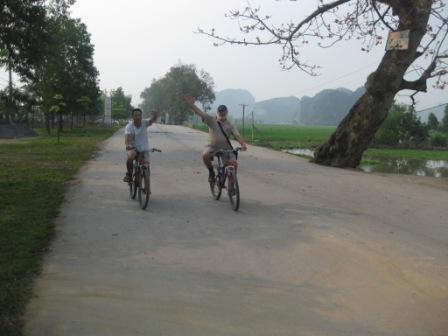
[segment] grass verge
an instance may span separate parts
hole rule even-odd
[[[86,128],[63,132],[59,144],[55,135],[49,136],[39,129],[39,138],[0,142],[0,332],[1,336],[14,336],[21,335],[23,326],[22,316],[27,302],[31,296],[33,279],[39,273],[42,257],[54,235],[54,222],[64,198],[65,184],[71,180],[82,164],[94,154],[98,143],[111,136],[116,129]]]

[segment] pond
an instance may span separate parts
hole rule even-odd
[[[444,177],[448,177],[448,161],[442,160],[422,160],[398,158],[363,157],[363,161],[359,167],[362,170],[366,172],[373,172],[398,174],[404,174],[422,176],[428,176],[440,178]],[[314,153],[311,149],[293,149],[285,150],[285,152],[307,157],[313,157]]]

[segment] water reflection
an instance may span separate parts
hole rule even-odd
[[[285,150],[285,152],[293,154],[298,155],[309,157],[311,158],[314,157],[314,151],[309,149],[299,148],[293,148],[295,149],[291,149]]]
[[[361,164],[360,168],[365,171],[370,172],[378,172],[400,174],[408,174],[420,176],[444,177],[448,177],[448,161],[438,160],[421,160],[395,159],[373,158],[366,158],[368,161],[373,159],[379,163],[373,164]]]
[[[366,157],[362,158],[368,163],[362,163],[359,168],[366,172],[375,172],[412,175],[438,177],[436,178],[448,177],[448,161],[440,160],[419,160],[382,158],[372,157]],[[313,150],[297,148],[295,149],[285,150],[289,153],[308,157],[312,158],[314,154]],[[375,163],[369,163],[369,161],[374,161]]]

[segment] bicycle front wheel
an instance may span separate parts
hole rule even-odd
[[[147,206],[149,201],[150,193],[151,195],[150,188],[150,177],[149,168],[143,168],[141,172],[140,177],[140,181],[138,193],[138,196],[141,209],[146,209]]]
[[[227,184],[227,191],[231,205],[232,209],[236,212],[239,208],[240,202],[240,195],[239,186],[236,174],[234,172],[228,175]]]
[[[134,169],[131,179],[128,183],[129,187],[130,195],[131,199],[135,199],[137,193],[138,185],[138,170],[136,169]]]
[[[212,195],[215,200],[219,200],[221,195],[222,189],[220,178],[219,174],[215,174],[215,177],[213,181],[209,182],[210,184],[210,188]]]

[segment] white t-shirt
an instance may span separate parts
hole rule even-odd
[[[147,127],[151,124],[148,120],[142,120],[142,123],[140,127],[135,126],[133,121],[130,121],[127,125],[125,129],[125,135],[131,135],[130,140],[130,145],[136,148],[137,152],[149,151],[149,143]]]

